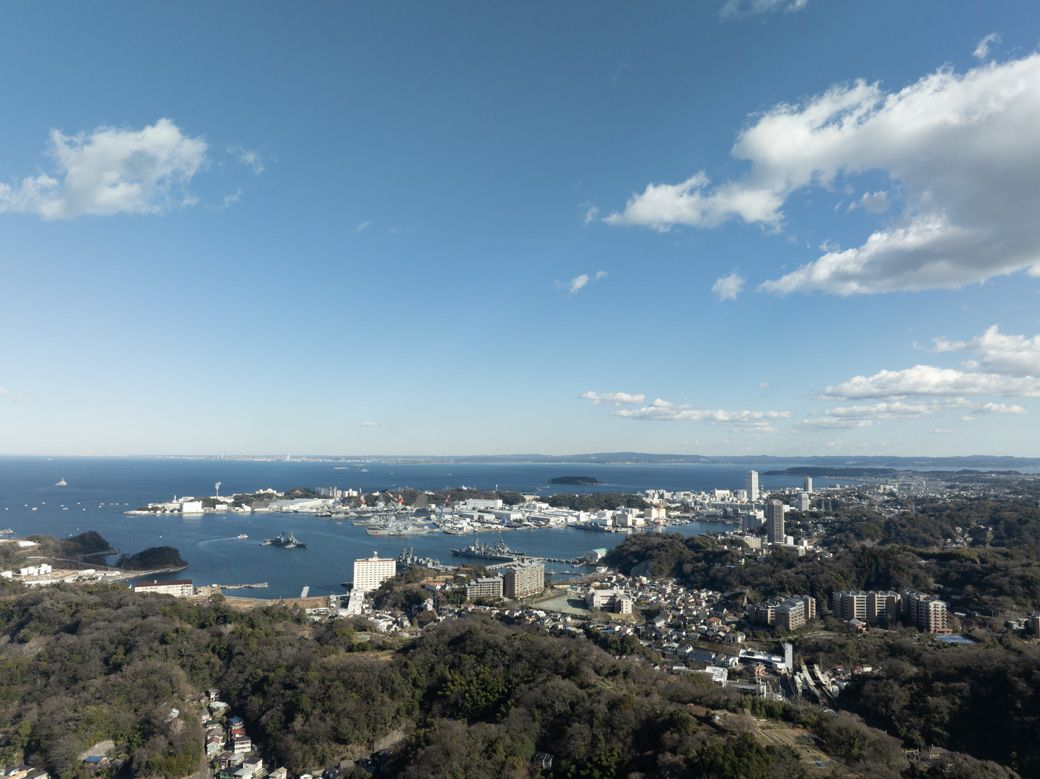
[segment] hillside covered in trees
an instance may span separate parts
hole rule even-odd
[[[617,660],[586,640],[550,636],[532,628],[507,626],[483,617],[452,620],[428,628],[418,639],[393,645],[347,621],[310,624],[300,612],[273,607],[242,613],[216,602],[195,604],[160,596],[144,596],[113,588],[76,589],[52,588],[0,600],[0,763],[27,761],[65,777],[77,774],[76,755],[92,743],[112,738],[125,753],[126,767],[134,776],[181,776],[201,765],[201,731],[188,716],[175,728],[166,714],[214,686],[243,718],[268,760],[300,773],[368,754],[379,740],[397,733],[400,742],[381,773],[409,777],[543,776],[531,761],[538,750],[554,755],[553,776],[612,777],[639,776],[790,777],[806,775],[807,767],[791,749],[755,737],[755,721],[742,714],[746,706],[812,732],[819,746],[845,766],[839,773],[878,776],[921,775],[906,763],[897,741],[847,715],[776,704],[764,707],[709,686],[699,678],[666,675],[638,659]],[[999,770],[959,755],[949,765],[970,766],[975,773]]]

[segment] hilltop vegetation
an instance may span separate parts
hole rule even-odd
[[[169,546],[149,547],[138,553],[121,555],[115,566],[129,570],[151,570],[163,568],[174,568],[178,569],[186,567],[188,564],[181,556],[177,548]]]
[[[780,717],[814,731],[820,745],[856,774],[878,776],[915,775],[905,762],[897,742],[848,715],[823,715],[819,710],[740,699],[697,678],[661,674],[639,659],[617,660],[586,640],[552,637],[533,628],[515,627],[476,617],[433,625],[416,641],[397,646],[374,634],[360,641],[362,625],[339,621],[314,626],[300,612],[274,607],[241,613],[216,602],[194,604],[165,597],[135,595],[124,590],[51,588],[0,602],[0,762],[19,762],[23,757],[64,777],[76,774],[76,755],[89,745],[108,738],[115,740],[134,776],[184,776],[201,763],[201,733],[186,713],[175,728],[166,714],[208,687],[217,687],[272,762],[299,773],[370,753],[375,743],[397,731],[400,743],[384,773],[403,776],[539,776],[531,761],[536,750],[554,754],[554,775],[580,777],[693,776],[782,778],[804,776],[805,769],[794,752],[756,737],[753,721],[739,719],[747,705],[759,716]],[[720,721],[719,712],[732,712],[738,719]]]

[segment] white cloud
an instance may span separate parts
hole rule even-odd
[[[882,213],[889,210],[891,206],[888,193],[884,191],[877,191],[873,192],[865,192],[859,200],[850,205],[849,210],[853,210],[859,208],[868,213],[875,214]],[[829,247],[823,251],[830,251]]]
[[[724,410],[701,409],[685,404],[677,404],[661,399],[655,399],[651,404],[634,409],[623,408],[615,412],[617,416],[629,419],[664,421],[677,421],[708,422],[750,427],[760,430],[773,430],[772,421],[790,418],[790,412],[784,411]]]
[[[1021,415],[1026,413],[1026,409],[1020,405],[1008,404],[991,402],[987,402],[980,405],[973,413],[978,414],[1000,414]]]
[[[257,151],[244,148],[240,146],[230,146],[227,150],[231,154],[243,165],[250,168],[254,174],[259,175],[265,171],[265,163],[262,157]]]
[[[599,208],[593,204],[586,209],[583,219],[583,224],[588,225],[594,222],[597,218],[599,214]]]
[[[733,216],[739,216],[746,222],[779,223],[781,218],[779,210],[783,203],[783,196],[766,190],[750,190],[734,184],[726,184],[711,192],[707,188],[710,182],[706,174],[702,171],[677,184],[649,184],[642,194],[631,196],[623,212],[608,215],[604,221],[612,225],[639,225],[662,231],[676,225],[707,228],[719,226]]]
[[[54,170],[12,185],[0,183],[0,212],[33,213],[47,220],[69,218],[85,214],[110,215],[124,213],[153,214],[195,202],[187,187],[206,161],[207,143],[200,137],[186,136],[170,119],[162,119],[140,130],[100,127],[91,132],[68,136],[57,130],[51,130],[48,153],[54,162]]]
[[[738,18],[761,15],[781,11],[790,13],[804,10],[809,0],[725,0],[720,9],[720,15],[724,18]]]
[[[993,372],[1021,376],[1040,376],[1040,335],[1031,337],[1001,333],[997,325],[992,325],[981,335],[966,341],[956,341],[941,337],[934,340],[937,352],[972,352],[978,355],[981,366]]]
[[[839,418],[826,415],[808,417],[800,421],[796,424],[796,428],[807,429],[847,429],[871,427],[873,425],[873,421],[869,419],[859,419]]]
[[[358,428],[374,428],[378,427],[378,423],[370,420],[366,420],[359,423]]]
[[[221,202],[220,208],[227,208],[240,202],[243,192],[242,188],[237,188],[235,192],[226,194]]]
[[[930,415],[948,409],[953,406],[963,406],[967,402],[962,399],[958,398],[952,401],[943,402],[933,401],[929,402],[909,403],[901,401],[885,401],[872,404],[849,406],[840,406],[827,410],[827,414],[835,417],[846,418],[861,418],[880,419],[902,417],[916,417]]]
[[[583,273],[574,277],[564,285],[568,293],[572,295],[576,294],[591,283],[599,281],[609,275],[604,271],[598,271],[593,274]]]
[[[783,225],[783,205],[791,194],[807,187],[832,187],[841,176],[850,179],[865,172],[882,172],[900,192],[905,208],[858,247],[828,253],[780,278],[766,282],[762,288],[780,294],[803,290],[819,290],[843,295],[962,286],[1028,268],[1040,276],[1040,194],[1040,132],[1040,53],[1019,59],[979,66],[961,75],[945,67],[898,91],[885,92],[879,84],[862,81],[837,86],[799,105],[775,105],[739,134],[731,155],[750,164],[744,177],[710,186],[706,172],[699,172],[677,184],[651,184],[629,199],[624,209],[605,218],[608,223],[638,225],[663,231],[677,225],[711,228],[733,218],[777,228]]]
[[[870,376],[858,376],[836,385],[827,386],[822,397],[829,399],[859,399],[896,398],[910,396],[959,396],[984,395],[1040,397],[1040,379],[1029,377],[1014,377],[991,373],[967,372],[961,370],[924,365],[917,365],[911,368],[896,371],[882,370]]]
[[[967,405],[967,401],[962,398],[948,399],[910,403],[902,401],[882,401],[877,403],[835,407],[828,409],[817,415],[805,418],[797,426],[806,428],[820,427],[827,428],[851,428],[872,426],[875,421],[900,418],[905,419],[929,416]]]
[[[357,233],[363,232],[368,229],[373,225],[373,220],[365,220],[355,225],[354,231]]]
[[[712,287],[712,292],[720,301],[732,300],[736,299],[743,289],[746,280],[736,271],[726,276],[716,279]]]
[[[645,395],[641,393],[627,393],[623,392],[603,393],[599,393],[591,391],[586,391],[578,397],[589,400],[598,405],[608,404],[615,405],[637,405],[645,402]]]
[[[992,47],[1001,43],[1001,34],[993,32],[984,36],[978,43],[972,54],[976,59],[983,60],[987,59],[990,53]]]

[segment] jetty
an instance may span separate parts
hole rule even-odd
[[[259,582],[257,583],[233,584],[212,584],[211,587],[223,590],[254,589],[265,589],[269,587],[268,582]]]

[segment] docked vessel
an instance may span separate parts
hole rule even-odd
[[[498,562],[509,562],[527,556],[526,553],[512,550],[500,539],[499,543],[493,546],[482,543],[478,540],[463,549],[452,549],[452,554],[459,557],[480,559]]]
[[[291,532],[287,533],[284,532],[276,537],[267,539],[262,542],[262,545],[268,545],[275,546],[286,549],[302,548],[306,548],[306,544],[298,540]]]

